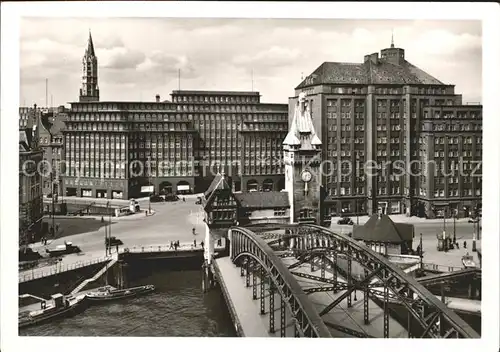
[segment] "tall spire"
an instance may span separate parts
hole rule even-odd
[[[92,56],[90,57],[95,56],[95,54],[93,42],[90,28],[89,31],[89,35],[87,51],[86,50],[87,55]]]
[[[394,48],[394,32],[392,28],[391,39],[391,48]]]
[[[99,101],[98,74],[98,60],[95,53],[92,36],[89,28],[88,46],[85,51],[82,61],[83,70],[82,81],[82,86],[80,90],[80,101]]]

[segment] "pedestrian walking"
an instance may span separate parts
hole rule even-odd
[[[204,248],[204,243],[202,240],[200,244],[202,248],[203,250]]]
[[[464,241],[463,246],[464,249],[467,248],[467,243],[468,242]]]
[[[193,241],[194,244],[194,247],[196,247],[196,239],[194,239],[194,243]]]

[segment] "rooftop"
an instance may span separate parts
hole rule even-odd
[[[295,89],[299,89],[310,86],[325,84],[350,84],[357,85],[380,84],[393,84],[404,85],[408,84],[425,85],[444,85],[444,83],[402,58],[396,62],[383,57],[379,58],[377,54],[372,54],[369,59],[365,59],[365,63],[325,62],[318,67],[314,72],[303,80]],[[405,52],[401,49],[383,49],[383,53],[388,50],[396,50],[399,52]]]
[[[208,188],[205,192],[204,195],[207,202],[209,201],[212,195],[215,190],[226,189],[231,189],[224,175],[220,173],[218,173],[215,177],[212,182]]]
[[[371,242],[394,243],[400,243],[414,240],[413,239],[414,233],[414,227],[412,224],[400,223],[394,223],[388,215],[381,215],[374,214],[370,218],[364,225],[354,227],[353,232],[353,239]]]
[[[252,209],[284,208],[289,208],[289,200],[287,192],[281,192],[273,191],[271,192],[253,192],[235,193],[234,195],[235,197],[243,208]]]

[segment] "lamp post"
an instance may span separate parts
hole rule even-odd
[[[108,233],[109,241],[109,252],[111,255],[111,229],[112,219],[111,221],[112,214],[112,210],[110,207],[109,212],[109,229]],[[109,200],[108,203],[109,205]]]
[[[105,227],[105,250],[106,250],[105,254],[107,257],[108,253],[108,249],[111,241],[110,242],[111,226],[110,228],[111,223],[109,221],[109,224],[106,224]],[[108,201],[107,200],[106,207],[108,214],[110,214],[110,210],[109,205],[110,207],[110,202]],[[109,225],[109,230],[108,228]],[[109,241],[108,239],[109,237]]]
[[[456,221],[458,210],[459,209],[455,209],[454,211],[453,218],[453,244],[457,243],[456,242]]]
[[[151,187],[151,136],[150,138],[150,151],[149,149],[150,154],[148,158],[148,187]],[[151,198],[153,191],[152,193],[151,188],[149,194],[148,210],[148,214],[151,214]]]

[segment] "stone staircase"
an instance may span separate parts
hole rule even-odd
[[[79,293],[86,285],[99,279],[102,275],[106,273],[108,269],[112,267],[117,261],[118,260],[118,256],[117,255],[113,255],[110,260],[106,265],[90,278],[85,280],[78,285],[75,289],[71,291],[71,295],[75,295]]]

